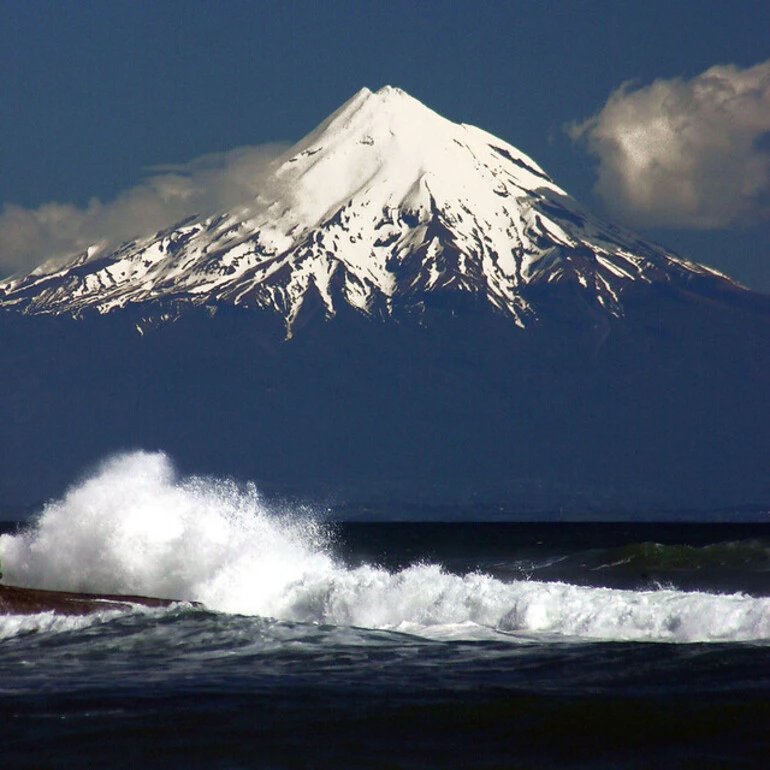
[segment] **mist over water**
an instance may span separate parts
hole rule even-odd
[[[209,610],[299,622],[397,631],[438,638],[466,639],[536,637],[597,640],[706,641],[770,640],[770,599],[739,594],[718,594],[667,589],[628,590],[521,579],[503,580],[477,570],[455,575],[439,563],[416,563],[393,571],[368,562],[352,568],[336,553],[332,529],[309,511],[283,509],[267,503],[253,486],[217,479],[177,476],[169,457],[161,453],[135,452],[110,459],[88,479],[72,487],[61,500],[49,503],[25,531],[0,537],[6,583],[51,589],[148,595],[202,602]]]

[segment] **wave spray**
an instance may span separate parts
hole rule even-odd
[[[448,573],[440,564],[418,563],[393,572],[369,563],[352,569],[335,556],[329,529],[313,513],[267,504],[253,485],[215,479],[177,476],[169,457],[161,453],[136,452],[108,459],[93,476],[72,487],[61,500],[49,503],[25,531],[0,538],[7,582],[36,587],[80,591],[139,594],[202,602],[210,610],[294,621],[391,630],[445,638],[482,638],[529,635],[569,638],[690,642],[770,639],[770,599],[672,590],[625,590],[523,580],[504,581],[479,572],[462,575]]]

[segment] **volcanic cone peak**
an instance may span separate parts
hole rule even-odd
[[[389,315],[394,302],[419,309],[428,294],[446,291],[466,292],[482,298],[523,327],[537,319],[539,311],[529,286],[566,283],[599,311],[616,316],[623,314],[622,293],[630,283],[686,283],[694,274],[724,283],[725,279],[704,267],[681,260],[589,215],[532,160],[513,146],[476,127],[450,122],[399,89],[387,86],[376,92],[362,90],[278,160],[261,193],[248,206],[210,218],[192,218],[167,230],[109,251],[96,246],[54,270],[40,269],[0,285],[0,304],[27,312],[80,315],[91,309],[102,313],[137,305],[149,316],[172,317],[190,307],[227,305],[274,310],[283,317],[289,334],[308,296],[319,297],[329,318],[344,304],[368,315]]]

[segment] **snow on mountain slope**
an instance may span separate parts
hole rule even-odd
[[[599,221],[580,208],[535,162],[509,144],[477,128],[448,121],[399,89],[386,87],[375,93],[363,89],[278,160],[262,194],[252,203],[209,219],[194,218],[110,252],[96,245],[62,266],[38,269],[0,283],[0,306],[34,314],[81,314],[89,309],[104,313],[142,302],[173,316],[191,305],[274,308],[284,318],[289,335],[308,292],[315,287],[331,317],[343,301],[365,314],[388,315],[395,300],[419,304],[426,293],[451,289],[480,295],[522,327],[536,319],[539,311],[526,300],[523,287],[542,282],[573,282],[589,301],[613,315],[622,315],[622,292],[628,282],[676,282],[694,274],[727,280],[710,269],[678,259],[624,231]]]

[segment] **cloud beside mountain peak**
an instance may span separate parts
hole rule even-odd
[[[647,87],[635,88],[628,82],[613,92],[600,112],[581,124],[573,124],[569,130],[573,139],[582,139],[599,162],[596,192],[615,215],[637,226],[663,226],[700,229],[712,229],[757,224],[770,218],[770,61],[745,69],[732,65],[716,66],[691,79],[657,80]]]
[[[50,202],[33,209],[7,203],[0,214],[0,276],[30,270],[45,261],[68,258],[96,244],[114,247],[125,241],[152,234],[193,214],[206,216],[252,201],[263,186],[272,163],[285,149],[287,145],[274,144],[255,147],[241,147],[227,152],[207,155],[185,164],[151,168],[147,179],[106,203],[94,198],[83,208],[70,204]]]

